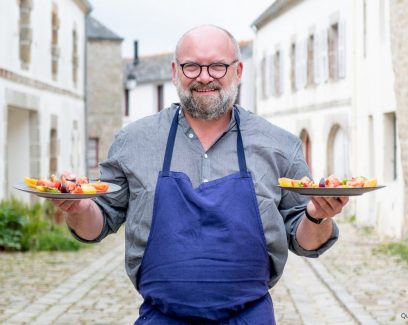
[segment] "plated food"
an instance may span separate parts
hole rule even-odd
[[[38,178],[25,177],[23,181],[14,186],[16,189],[42,197],[60,199],[81,199],[94,197],[118,191],[121,187],[112,183],[97,181],[90,181],[87,176],[77,177],[72,174],[64,174],[59,177],[53,175],[48,178]]]
[[[377,178],[367,178],[363,176],[353,177],[350,179],[341,179],[333,175],[329,176],[330,177],[320,179],[319,183],[316,183],[312,180],[306,176],[298,180],[294,179],[286,178],[279,178],[278,181],[280,186],[285,187],[293,187],[300,188],[298,187],[309,188],[350,188],[373,187],[377,186]]]
[[[385,187],[383,186],[379,186],[376,178],[367,178],[363,176],[353,177],[349,179],[341,179],[333,175],[326,178],[323,178],[317,183],[305,176],[300,179],[280,178],[278,180],[280,188],[295,192],[302,195],[313,196],[331,196],[335,197],[344,196],[354,196],[361,195],[367,192],[376,190]]]
[[[88,194],[101,193],[106,192],[109,188],[109,184],[99,181],[90,183],[88,177],[85,176],[81,177],[76,177],[68,179],[63,175],[59,178],[53,174],[49,179],[43,178],[38,179],[27,177],[25,177],[24,182],[28,187],[35,188],[38,192],[61,193],[84,194]]]

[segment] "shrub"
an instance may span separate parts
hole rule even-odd
[[[0,249],[7,250],[19,250],[23,251],[32,250],[37,251],[78,250],[82,245],[71,236],[65,225],[58,225],[53,222],[56,209],[52,204],[47,201],[43,204],[36,204],[31,207],[14,199],[0,202]]]

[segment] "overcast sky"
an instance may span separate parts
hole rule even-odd
[[[133,57],[133,40],[139,40],[139,56],[167,52],[172,52],[179,37],[187,30],[201,24],[215,24],[228,30],[236,37],[238,41],[243,40],[253,39],[254,35],[250,25],[262,12],[272,4],[275,0],[208,0],[204,1],[184,0],[89,0],[93,7],[91,14],[102,23],[114,32],[125,39],[122,45],[122,52],[124,57]]]

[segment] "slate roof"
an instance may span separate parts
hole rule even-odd
[[[88,39],[103,40],[109,40],[121,42],[123,39],[105,26],[100,22],[94,18],[90,16],[89,15],[86,21],[86,31],[87,37]]]
[[[133,65],[133,59],[128,59],[124,60],[125,68],[124,66],[125,80],[132,74],[136,79],[137,84],[142,84],[149,83],[170,81],[172,77],[171,64],[173,57],[173,53],[162,53],[162,54],[140,57],[137,65]],[[245,41],[240,42],[241,54],[243,60],[252,57],[252,41]]]
[[[133,65],[133,59],[129,60],[130,59],[126,60],[125,73],[127,77],[131,74],[136,77],[137,84],[156,82],[167,81],[171,80],[172,76],[171,66],[171,62],[173,58],[173,53],[163,53],[163,54],[140,57],[137,65]]]

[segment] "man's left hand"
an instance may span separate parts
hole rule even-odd
[[[307,206],[307,210],[309,214],[316,219],[329,218],[333,217],[341,212],[344,206],[348,203],[349,199],[348,197],[312,197]]]

